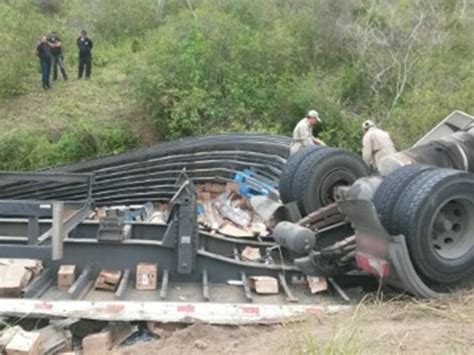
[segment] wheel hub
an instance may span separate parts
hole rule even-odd
[[[455,259],[463,256],[473,246],[474,240],[474,203],[468,199],[462,198],[458,198],[449,201],[441,207],[435,216],[432,223],[431,244],[436,254],[445,259]]]
[[[321,204],[324,206],[328,204],[332,203],[336,201],[335,195],[335,191],[336,187],[343,186],[350,186],[357,179],[355,175],[350,171],[345,169],[337,169],[328,173],[323,179],[321,184],[320,191],[319,195],[321,200]]]

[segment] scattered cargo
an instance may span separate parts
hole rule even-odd
[[[170,322],[192,322],[198,320],[219,324],[238,324],[279,321],[284,317],[345,309],[343,305],[360,299],[351,287],[377,288],[378,280],[421,297],[440,297],[443,286],[452,285],[452,281],[464,281],[474,273],[472,225],[471,174],[451,169],[413,165],[419,158],[423,162],[434,153],[422,147],[410,155],[409,167],[399,167],[383,178],[371,176],[360,158],[339,149],[315,146],[288,157],[289,139],[282,137],[259,135],[226,135],[183,140],[129,153],[57,168],[39,173],[3,173],[4,182],[0,184],[0,257],[39,260],[43,266],[35,272],[26,266],[20,266],[24,273],[15,280],[15,292],[9,308],[0,299],[0,314],[17,314],[22,309],[34,315],[60,316],[108,320],[140,320]],[[470,146],[472,117],[456,111],[420,141],[449,150],[456,146],[446,135],[463,130],[463,149]],[[434,205],[427,202],[429,196],[439,196]],[[402,166],[407,160],[397,158]]]

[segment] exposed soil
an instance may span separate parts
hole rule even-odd
[[[227,327],[204,324],[195,324],[182,329],[164,330],[160,340],[137,344],[117,350],[113,353],[124,355],[160,353],[167,354],[253,354],[338,353],[342,354],[367,353],[379,354],[394,353],[456,353],[465,354],[474,353],[474,292],[469,292],[446,301],[419,301],[411,299],[395,300],[386,302],[368,301],[362,303],[352,311],[336,315],[323,315],[299,322],[270,326],[257,326]]]

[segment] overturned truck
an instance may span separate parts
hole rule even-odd
[[[0,313],[82,317],[96,319],[145,320],[189,322],[198,319],[214,323],[239,323],[266,322],[289,316],[342,309],[351,296],[350,289],[353,285],[373,286],[377,278],[387,284],[421,297],[437,297],[454,285],[469,281],[474,271],[473,222],[474,195],[473,156],[472,117],[456,111],[410,149],[391,158],[381,170],[382,176],[369,176],[369,170],[358,156],[335,148],[311,147],[289,157],[289,138],[264,135],[226,135],[187,139],[132,152],[34,173],[2,173],[0,184],[0,258],[27,258],[41,261],[44,269],[13,297],[0,299]],[[200,184],[234,184],[269,230],[268,235],[258,233],[244,237],[199,223],[199,214],[206,210],[198,192]],[[136,266],[145,263],[156,265],[156,290],[144,291],[136,287],[139,277]],[[95,285],[105,269],[121,271],[112,293],[96,290]],[[57,287],[57,273],[63,265],[74,265],[78,273],[68,288]],[[159,222],[153,220],[158,204],[167,204],[166,218]],[[106,208],[106,214],[96,219],[87,218],[98,208]],[[327,279],[332,294],[316,293]],[[274,291],[255,292],[258,281]],[[247,258],[247,250],[255,250],[257,257]],[[239,213],[232,219],[239,225]],[[213,211],[215,201],[207,205]],[[229,211],[237,206],[228,204]]]
[[[280,189],[283,202],[296,200],[301,210],[308,213],[325,205],[331,205],[351,222],[357,247],[354,254],[357,267],[373,274],[390,285],[420,297],[437,297],[457,286],[470,283],[474,274],[474,168],[474,117],[455,111],[412,147],[387,158],[382,161],[379,175],[360,177],[367,174],[363,162],[357,157],[333,148],[316,147],[308,148],[291,157],[287,165],[292,172],[284,170],[280,180]],[[305,256],[295,259],[295,265],[301,264],[307,274],[319,272],[319,250],[312,250]],[[287,231],[292,229],[295,235],[298,228],[303,233],[300,226],[285,225],[285,230],[276,228],[275,240],[292,240]]]

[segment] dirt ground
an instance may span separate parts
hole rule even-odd
[[[324,315],[300,321],[269,326],[244,326],[236,327],[195,324],[176,330],[164,330],[160,340],[137,344],[117,350],[113,353],[123,355],[139,355],[156,353],[169,354],[345,354],[369,353],[374,354],[420,353],[427,354],[474,354],[474,290],[443,301],[421,301],[408,298],[383,301],[368,299],[356,306],[352,311],[334,315]]]

